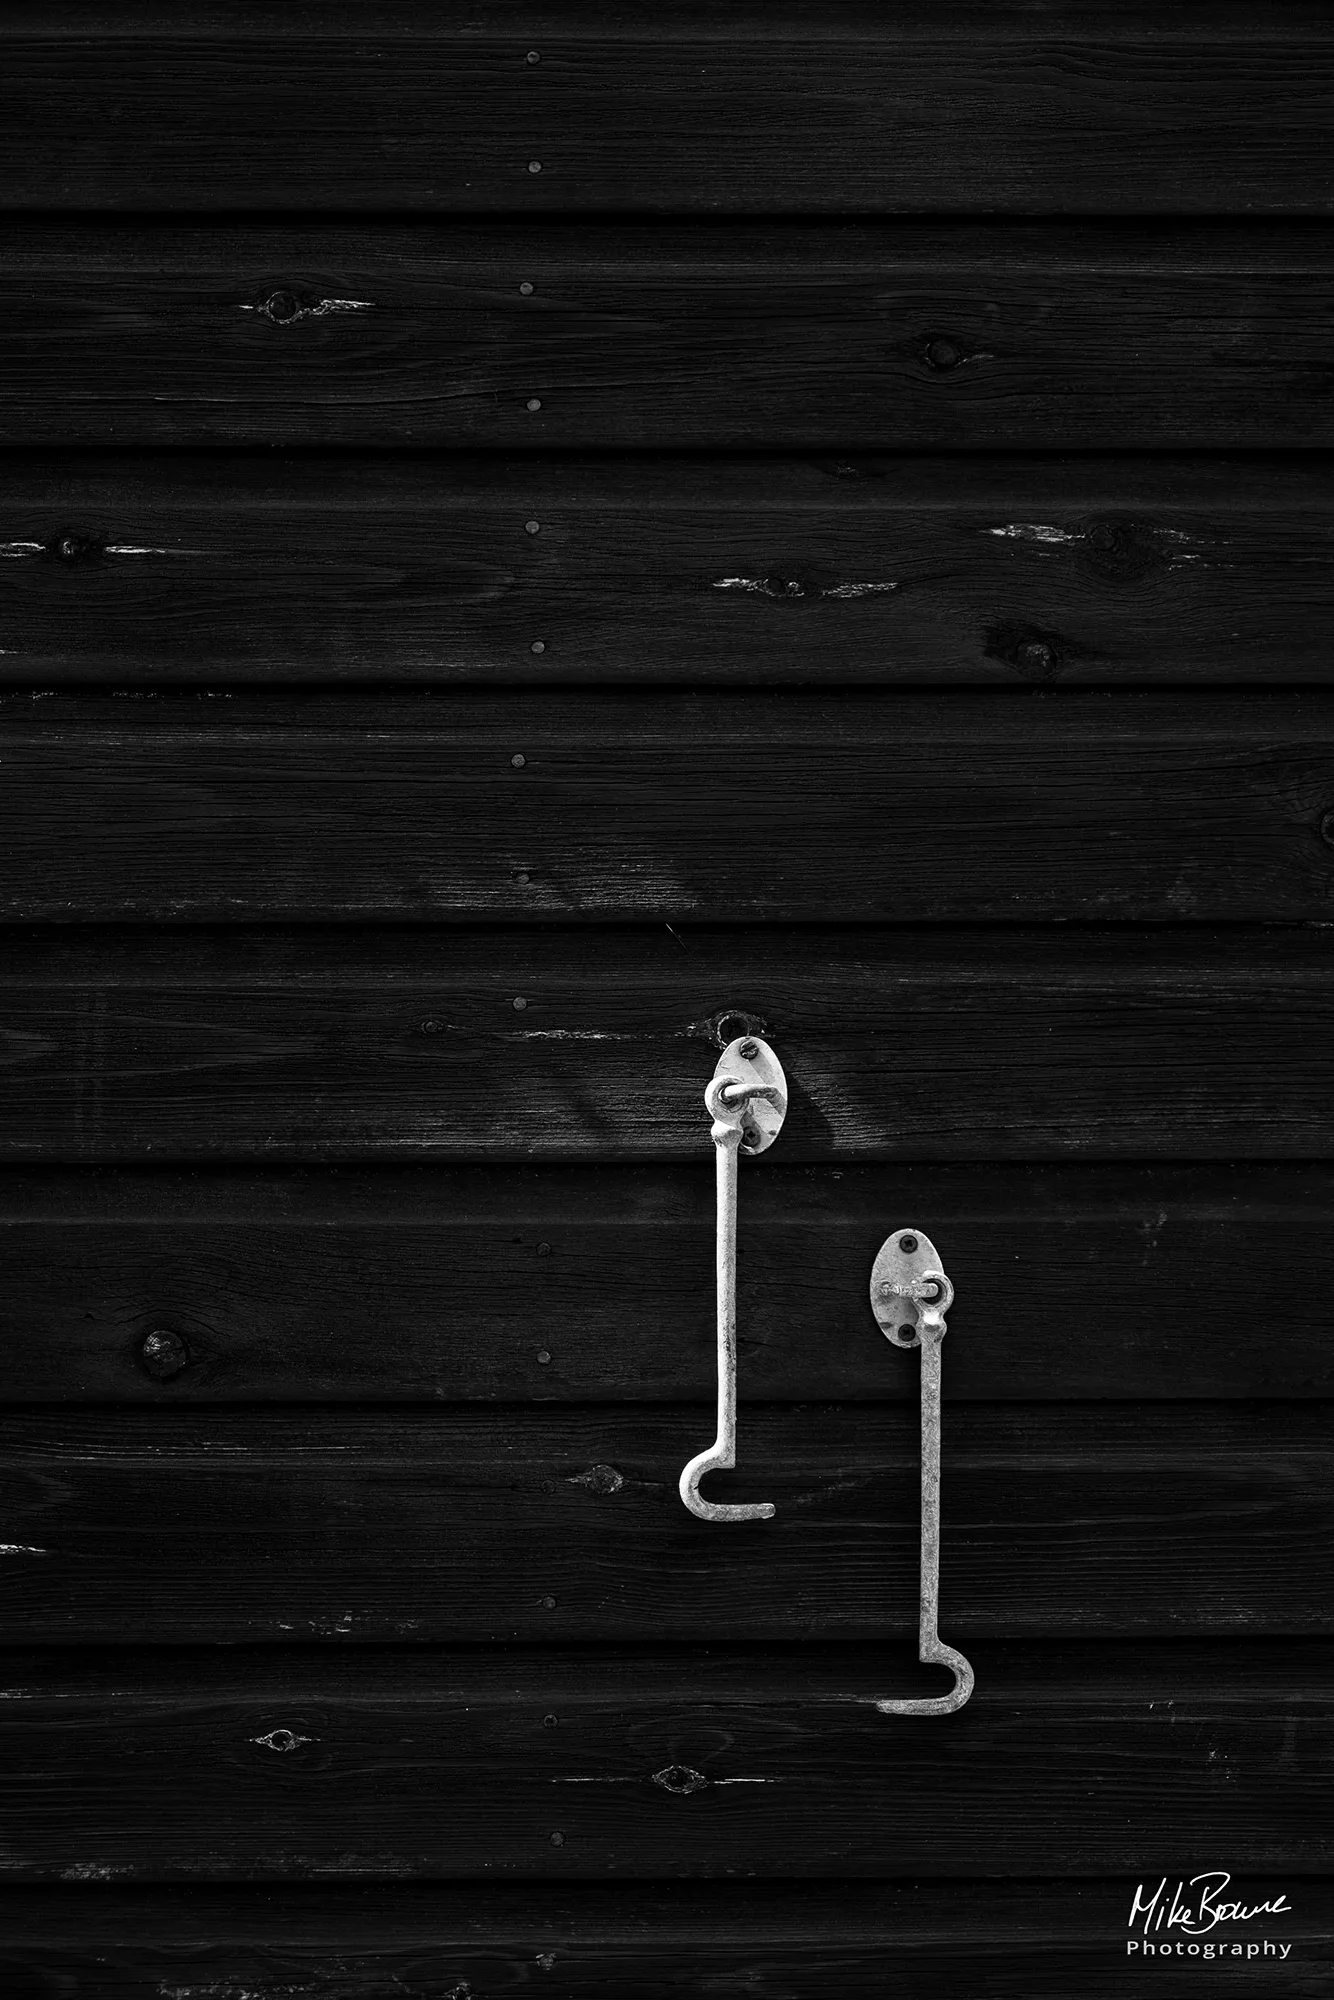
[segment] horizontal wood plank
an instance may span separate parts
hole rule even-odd
[[[1327,329],[1334,304],[1334,237],[1302,226],[893,225],[363,224],[92,227],[11,220],[0,234],[7,281],[0,327],[0,444],[386,445],[896,449],[1303,447],[1334,444]]]
[[[916,1410],[842,1405],[747,1406],[743,1393],[737,1472],[712,1478],[714,1498],[772,1501],[775,1519],[725,1533],[689,1514],[676,1493],[681,1466],[713,1439],[712,1407],[381,1411],[12,1412],[0,1417],[0,1501],[6,1532],[3,1642],[463,1641],[729,1638],[908,1639],[917,1623],[919,1447]],[[942,1624],[947,1636],[1278,1634],[1334,1632],[1334,1453],[1327,1405],[958,1404],[944,1427]]]
[[[92,1170],[0,1175],[0,1287],[7,1338],[0,1342],[0,1402],[181,1404],[484,1401],[651,1403],[708,1399],[715,1372],[713,1172],[704,1160],[691,1169],[519,1168],[190,1174]],[[906,1218],[929,1225],[957,1289],[944,1383],[947,1402],[1334,1396],[1327,1308],[1334,1276],[1334,1170],[1317,1166],[1067,1167],[769,1168],[746,1178],[739,1278],[743,1394],[748,1405],[773,1400],[915,1401],[915,1362],[871,1337],[865,1279],[884,1235]],[[1282,1276],[1283,1308],[1260,1321],[1237,1301],[1237,1264],[1253,1255]]]
[[[499,1994],[536,1984],[547,2000],[697,2000],[701,1992],[736,2000],[880,2000],[888,1987],[910,1981],[914,2000],[1058,2000],[1122,2000],[1134,1978],[1151,1972],[1154,1992],[1171,2000],[1197,2000],[1208,1945],[1212,1979],[1246,2000],[1309,2000],[1313,1985],[1334,1972],[1334,1891],[1320,1879],[1233,1874],[1221,1893],[1212,1879],[1188,1892],[1253,1908],[1277,1903],[1280,1912],[1217,1927],[1202,1938],[1173,1933],[1172,1956],[1144,1955],[1140,1928],[1129,1952],[1126,1918],[1139,1879],[1107,1881],[732,1884],[453,1886],[441,1884],[109,1887],[99,1890],[29,1884],[0,1891],[0,1970],[14,1995],[82,2000],[185,1994],[192,2000],[233,2000],[233,1987],[259,2000],[286,2000],[285,1986],[312,2000],[391,1994],[402,2000],[438,2000],[447,1993]]]
[[[702,1097],[722,1036],[767,1032],[787,1070],[791,1104],[778,1148],[744,1170],[747,1186],[774,1161],[1321,1158],[1334,1149],[1334,961],[1328,929],[980,932],[714,930],[665,926],[640,932],[135,932],[10,934],[0,969],[0,1014],[7,1079],[0,1157],[10,1162],[343,1161],[383,1163],[678,1160],[704,1167],[712,1155]]]
[[[465,689],[362,700],[144,694],[139,698],[0,695],[0,841],[6,856],[0,917],[12,922],[186,922],[428,920],[761,921],[1316,920],[1334,915],[1334,696],[1314,691],[1198,696],[1081,690],[933,693],[493,693]]]
[[[1135,1879],[1199,1872],[1223,1844],[1238,1873],[1325,1873],[1332,1858],[1325,1769],[1334,1743],[1329,1646],[1125,1649],[1055,1645],[978,1653],[978,1689],[965,1710],[937,1720],[885,1716],[874,1707],[894,1673],[881,1652],[848,1653],[824,1663],[803,1653],[692,1651],[671,1656],[358,1654],[121,1656],[93,1666],[72,1655],[8,1658],[0,1801],[23,1816],[23,1839],[0,1856],[7,1875],[73,1881],[423,1877],[676,1878],[762,1873],[783,1877],[922,1878],[1035,1875],[1058,1859],[1065,1875],[1127,1875],[1107,1950],[1124,1964],[1125,1912]]]
[[[1322,463],[1298,458],[1071,458],[563,459],[135,454],[105,458],[11,457],[0,468],[6,610],[0,681],[30,685],[360,681],[459,682],[1171,683],[1326,682],[1334,678],[1326,632],[1334,615],[1334,498]]]
[[[1328,213],[1334,193],[1325,141],[1334,93],[1329,25],[1316,8],[1277,7],[1239,27],[1236,8],[1104,15],[1076,6],[980,11],[976,6],[801,9],[681,9],[677,20],[626,9],[411,9],[362,6],[299,11],[278,29],[258,9],[164,8],[14,8],[5,36],[0,196],[9,207],[220,209],[626,210],[1159,212],[1163,210]]]

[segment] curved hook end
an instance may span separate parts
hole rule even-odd
[[[948,1695],[934,1698],[897,1700],[887,1699],[874,1702],[878,1711],[885,1714],[918,1715],[944,1715],[960,1709],[970,1698],[975,1684],[974,1670],[966,1658],[955,1649],[938,1642],[930,1651],[923,1650],[920,1656],[925,1664],[939,1664],[948,1667],[954,1675],[955,1685]]]
[[[772,1503],[714,1503],[704,1498],[699,1491],[699,1482],[705,1473],[714,1469],[730,1469],[735,1460],[715,1447],[698,1455],[683,1468],[679,1481],[680,1497],[687,1508],[700,1519],[716,1522],[763,1520],[773,1518],[776,1510]]]

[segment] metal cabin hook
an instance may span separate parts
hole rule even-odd
[[[736,1462],[736,1273],[738,1154],[754,1156],[766,1151],[781,1130],[787,1107],[786,1079],[774,1051],[759,1037],[745,1036],[732,1041],[722,1054],[704,1099],[713,1120],[711,1135],[716,1149],[717,1433],[715,1444],[692,1459],[680,1473],[679,1492],[688,1510],[708,1521],[741,1521],[773,1518],[775,1507],[769,1503],[729,1504],[710,1502],[698,1492],[701,1476],[714,1469],[732,1469]]]
[[[921,1520],[919,1658],[925,1664],[941,1664],[952,1670],[956,1682],[950,1694],[936,1698],[876,1701],[876,1707],[883,1713],[943,1716],[963,1706],[972,1694],[975,1674],[963,1654],[941,1641],[938,1630],[939,1602],[941,1424],[941,1349],[946,1330],[945,1315],[955,1295],[933,1243],[917,1229],[898,1229],[883,1243],[873,1266],[870,1291],[872,1309],[881,1331],[896,1347],[921,1346]]]

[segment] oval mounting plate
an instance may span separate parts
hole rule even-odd
[[[768,1043],[756,1036],[740,1036],[726,1046],[715,1068],[714,1083],[721,1081],[748,1089],[772,1090],[773,1097],[750,1097],[738,1109],[743,1128],[742,1152],[752,1156],[765,1152],[778,1136],[784,1123],[788,1100],[785,1074],[776,1055]]]
[[[871,1274],[870,1297],[873,1314],[882,1333],[896,1346],[908,1348],[918,1345],[919,1308],[909,1294],[913,1282],[943,1273],[939,1254],[928,1236],[913,1227],[896,1230],[883,1244],[875,1260]]]

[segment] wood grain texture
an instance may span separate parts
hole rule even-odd
[[[7,857],[0,916],[12,922],[188,922],[424,920],[762,921],[1316,920],[1334,916],[1334,696],[1313,691],[1237,694],[1204,703],[1192,694],[1029,691],[847,694],[449,691],[364,700],[260,695],[0,696],[0,840]]]
[[[1334,615],[1334,502],[1324,468],[1301,458],[690,458],[604,458],[143,454],[101,457],[11,456],[0,469],[5,617],[0,682],[224,685],[230,682],[755,682],[1216,684],[1331,681],[1327,628]]]
[[[0,234],[7,280],[0,340],[0,444],[245,444],[578,447],[903,449],[1309,447],[1333,442],[1327,333],[1334,296],[1334,238],[1301,225],[866,225],[394,224],[67,225],[12,220]]]
[[[334,1656],[122,1653],[92,1662],[64,1653],[7,1659],[14,1697],[0,1711],[7,1738],[0,1799],[23,1814],[23,1842],[2,1857],[9,1875],[77,1881],[428,1877],[664,1878],[759,1872],[779,1877],[909,1878],[1032,1876],[1060,1852],[1066,1876],[1123,1874],[1135,1878],[1197,1872],[1221,1840],[1256,1873],[1325,1873],[1330,1863],[1327,1765],[1334,1746],[1328,1646],[1115,1648],[1057,1645],[978,1651],[978,1688],[967,1708],[934,1724],[879,1714],[887,1673],[905,1687],[882,1649],[814,1659],[807,1653],[684,1651],[674,1655],[351,1653]],[[1110,1946],[1124,1958],[1124,1910]]]
[[[1044,2000],[1120,2000],[1148,1967],[1155,1993],[1171,2000],[1198,2000],[1202,1960],[1126,1957],[1126,1917],[1138,1881],[727,1884],[452,1886],[432,1884],[111,1887],[83,1892],[32,1884],[0,1891],[0,1972],[13,1999],[158,2000],[175,1993],[208,2000],[287,2000],[293,1986],[305,2000],[444,2000],[449,1993],[494,1996],[538,1991],[550,2000],[696,2000],[701,1991],[730,2000],[882,2000],[886,1990],[907,1982],[916,2000]],[[1215,1930],[1204,1942],[1227,1945],[1208,1969],[1209,1981],[1246,2000],[1306,2000],[1334,1968],[1334,1892],[1320,1879],[1234,1876],[1223,1895],[1253,1908],[1278,1900],[1286,1912]]]
[[[1319,1158],[1334,1146],[1334,962],[1327,930],[1077,930],[930,933],[806,929],[795,935],[664,926],[653,930],[520,933],[344,930],[10,934],[0,974],[7,1079],[0,1156],[11,1162],[359,1161],[376,1163],[711,1160],[702,1093],[716,1061],[719,1031],[768,1033],[787,1070],[791,1098],[778,1161]],[[773,1153],[746,1168],[746,1183],[768,1171]]]
[[[911,1640],[917,1625],[919,1448],[915,1409],[840,1405],[747,1406],[743,1371],[738,1471],[712,1478],[713,1498],[773,1501],[777,1517],[727,1534],[687,1513],[676,1491],[681,1466],[713,1439],[712,1406],[475,1410],[11,1412],[0,1418],[0,1479],[6,1535],[4,1643],[178,1642],[691,1640],[704,1633],[736,1639]],[[949,1638],[1334,1632],[1334,1459],[1328,1407],[1320,1404],[1119,1404],[955,1405],[944,1435],[942,1629]]]
[[[1334,195],[1326,142],[1334,90],[1329,24],[1313,9],[1274,10],[1264,37],[1230,11],[1179,9],[1164,23],[1073,7],[980,14],[977,7],[799,10],[683,8],[675,21],[590,4],[564,11],[325,9],[295,13],[281,29],[251,9],[138,9],[121,22],[111,9],[17,9],[6,30],[0,192],[9,207],[228,209],[919,211],[954,210],[1326,213]]]
[[[658,1403],[709,1399],[715,1377],[713,1172],[705,1159],[688,1169],[508,1168],[183,1174],[132,1169],[0,1175],[0,1401],[174,1404],[416,1402]],[[870,1337],[865,1280],[883,1237],[904,1219],[928,1224],[957,1288],[944,1378],[947,1402],[1333,1396],[1328,1320],[1334,1172],[1318,1166],[782,1168],[746,1177],[739,1277],[743,1396],[747,1406],[773,1400],[916,1401],[915,1362]],[[1237,1304],[1237,1263],[1252,1255],[1283,1276],[1283,1310],[1258,1318]]]

